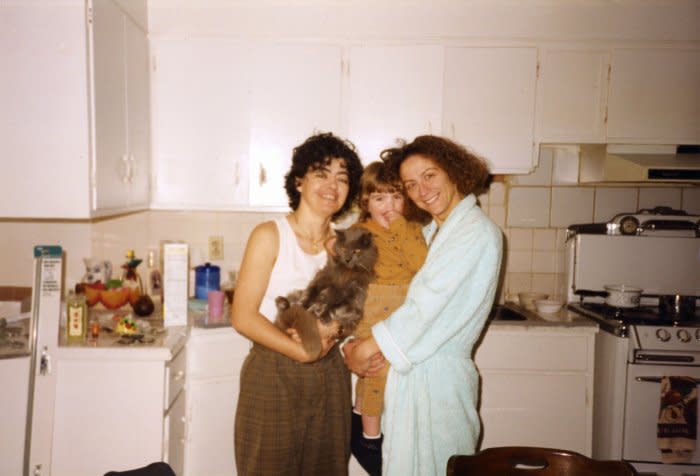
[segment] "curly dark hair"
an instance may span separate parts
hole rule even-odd
[[[397,147],[389,148],[382,151],[381,157],[393,174],[399,176],[401,164],[410,156],[419,155],[429,158],[445,171],[450,179],[456,186],[458,191],[465,196],[473,193],[477,195],[484,191],[488,185],[490,178],[488,166],[484,159],[474,154],[461,145],[447,138],[430,135],[417,136],[411,143],[399,139]],[[410,199],[406,208],[406,217],[425,222],[430,218],[427,212],[418,208]]]
[[[301,196],[297,188],[301,179],[309,172],[327,165],[334,159],[342,159],[347,169],[349,184],[348,195],[342,207],[331,217],[335,220],[345,214],[352,206],[359,191],[360,183],[363,167],[354,145],[350,141],[337,137],[332,132],[314,134],[308,138],[300,145],[293,149],[292,164],[285,177],[285,188],[291,209],[296,210],[299,205]]]

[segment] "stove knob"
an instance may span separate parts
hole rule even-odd
[[[700,329],[697,329],[695,332],[695,336],[696,340],[700,341]]]
[[[680,341],[684,343],[690,342],[691,338],[691,336],[687,329],[681,329],[677,331],[677,336]]]
[[[665,342],[669,341],[671,337],[671,335],[669,331],[663,328],[661,328],[656,331],[656,336],[660,341]]]

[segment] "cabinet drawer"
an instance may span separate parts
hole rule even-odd
[[[227,332],[218,332],[210,334],[191,335],[187,345],[188,359],[188,378],[211,378],[232,377],[240,375],[240,368],[250,349],[250,341],[231,329]]]
[[[570,335],[555,333],[536,334],[526,331],[514,333],[504,333],[488,331],[475,354],[475,363],[480,370],[489,369],[537,370],[556,371],[564,370],[569,371],[585,371],[589,369],[592,353],[592,337],[585,335]]]
[[[183,388],[185,382],[186,364],[186,352],[183,348],[166,366],[165,381],[164,410],[167,410]]]

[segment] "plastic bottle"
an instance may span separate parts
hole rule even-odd
[[[71,290],[66,300],[66,336],[68,340],[85,340],[87,333],[87,324],[88,310],[85,295],[80,294],[76,294]]]

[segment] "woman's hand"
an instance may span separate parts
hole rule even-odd
[[[379,372],[386,364],[385,358],[379,349],[373,337],[365,339],[354,339],[346,343],[343,348],[346,366],[354,373],[361,377],[369,377],[376,376]]]

